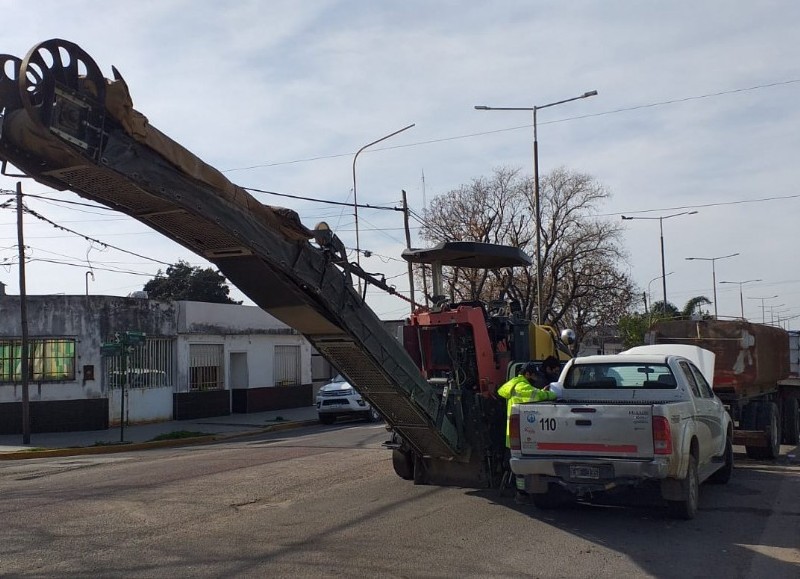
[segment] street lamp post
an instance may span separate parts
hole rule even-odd
[[[675,272],[673,271],[664,275],[658,276],[654,278],[648,282],[648,290],[647,292],[648,298],[650,302],[650,306],[652,309],[652,301],[651,286],[652,282],[653,282],[662,278],[663,277],[671,275]]]
[[[354,208],[354,215],[356,239],[356,262],[360,267],[360,247],[359,234],[358,211],[357,191],[356,178],[356,162],[360,153],[369,147],[388,139],[415,126],[413,123],[405,127],[365,145],[356,152],[353,161],[352,168]],[[360,294],[361,280],[359,275],[359,292]]]
[[[660,226],[660,244],[661,260],[662,276],[663,304],[664,310],[666,313],[667,303],[666,281],[665,264],[665,256],[663,230],[663,221],[670,218],[685,215],[690,215],[697,214],[697,211],[691,211],[689,212],[682,212],[664,216],[655,217],[633,216],[620,216],[624,220],[653,220],[658,219]]]
[[[740,299],[741,316],[742,320],[745,320],[743,302],[743,297],[742,286],[748,283],[759,282],[764,280],[760,279],[750,279],[752,280],[738,281],[720,281],[719,284],[735,284],[739,285]]]
[[[785,308],[781,310],[775,308],[780,308],[786,306],[786,304],[779,304],[777,305],[773,305],[769,306],[771,315],[771,324],[774,325],[775,323],[775,314],[777,313],[781,314],[790,311],[790,308]]]
[[[765,301],[767,300],[774,299],[778,297],[778,295],[772,295],[774,296],[758,297],[748,297],[748,299],[750,299],[761,300],[762,310],[762,323],[765,323]]]
[[[714,297],[714,314],[715,320],[718,316],[716,286],[715,265],[715,261],[728,258],[734,257],[740,255],[738,252],[733,254],[722,256],[709,258],[701,257],[686,257],[685,260],[692,260],[711,261],[712,265],[713,299]]]
[[[537,110],[546,108],[598,95],[596,89],[578,96],[542,105],[538,105],[531,107],[491,107],[484,105],[478,105],[474,107],[475,110],[526,111],[532,112],[533,118],[534,139],[533,146],[534,168],[534,205],[536,236],[536,270],[537,311],[536,318],[537,323],[542,324],[542,283],[543,279],[542,272],[541,237],[541,216],[538,159]]]
[[[93,282],[94,280],[95,282],[95,277],[92,271],[86,271],[85,274],[85,282],[86,296],[88,300],[89,292],[89,277],[91,277]]]

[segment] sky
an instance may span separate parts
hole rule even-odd
[[[35,3],[2,0],[4,27],[0,52],[22,57],[38,43],[57,37],[79,44],[110,78],[113,64],[127,81],[135,106],[152,124],[245,188],[352,204],[354,155],[361,147],[410,125],[414,126],[363,151],[355,162],[358,204],[400,208],[401,190],[407,191],[410,208],[419,216],[432,199],[503,166],[533,174],[531,112],[522,111],[476,111],[473,106],[534,107],[597,91],[598,95],[538,111],[539,175],[558,167],[590,174],[612,194],[598,216],[619,221],[622,215],[648,218],[624,221],[625,269],[653,302],[662,299],[660,225],[663,229],[667,300],[679,306],[698,294],[713,299],[715,274],[718,315],[770,322],[784,320],[784,328],[800,329],[800,273],[797,266],[800,152],[800,44],[796,39],[800,3],[790,0],[741,2],[692,0],[656,1],[424,1],[384,2],[322,0],[280,1],[141,0],[133,2],[39,0]],[[29,179],[20,180],[29,207],[75,234],[28,215],[24,219],[27,293],[128,295],[178,259],[206,268],[211,264],[125,215],[56,201],[82,201],[75,193],[54,191]],[[399,257],[405,245],[402,212],[359,208],[359,247],[372,253],[360,261],[365,270],[384,273],[401,293],[408,293],[407,266]],[[307,227],[326,220],[349,249],[356,248],[353,208],[254,192],[262,203],[293,208]],[[15,212],[0,209],[0,280],[11,294],[19,293]],[[398,319],[409,315],[408,303],[370,288],[367,301],[382,319]],[[20,178],[2,176],[0,188],[12,192]],[[412,245],[420,248],[419,222],[411,220]],[[234,287],[232,298],[252,303]]]

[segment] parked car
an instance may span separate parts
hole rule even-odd
[[[338,417],[359,417],[371,422],[379,420],[380,416],[347,381],[342,375],[336,375],[331,382],[321,387],[316,397],[316,403],[319,421],[323,424],[333,424]]]
[[[131,368],[127,370],[127,387],[143,389],[146,388],[157,388],[170,387],[170,381],[166,372],[162,370],[143,368]],[[119,370],[113,370],[109,372],[109,385],[113,388],[119,388],[126,380],[126,374]]]

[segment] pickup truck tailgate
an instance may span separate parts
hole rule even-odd
[[[544,404],[519,405],[521,455],[544,455],[633,458],[650,458],[654,457],[652,426],[652,405],[602,404]]]

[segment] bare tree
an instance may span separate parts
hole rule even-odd
[[[490,178],[481,177],[435,198],[425,212],[425,222],[420,235],[428,242],[433,244],[443,241],[474,241],[518,246],[523,248],[531,242],[533,230],[528,222],[531,217],[529,196],[524,184],[518,177],[519,171],[505,168],[495,170]],[[466,300],[478,299],[484,295],[497,295],[500,289],[508,283],[507,273],[499,271],[478,271],[457,269],[444,276],[451,299]],[[526,208],[521,212],[517,209],[521,206]]]
[[[590,176],[560,168],[541,178],[542,225],[541,240],[543,275],[542,294],[543,320],[553,325],[573,327],[580,336],[592,327],[614,323],[627,310],[635,289],[627,274],[621,268],[626,256],[621,244],[621,228],[616,221],[597,217],[598,209],[609,197],[607,190]],[[434,199],[426,213],[421,235],[429,244],[444,241],[478,241],[517,246],[532,256],[536,253],[533,201],[533,179],[528,176],[521,177],[518,169],[499,168],[488,178],[482,177]],[[536,268],[517,268],[512,279],[506,271],[467,272],[450,270],[445,277],[451,298],[460,300],[493,299],[505,288],[509,297],[519,300],[525,314],[530,320],[536,305]]]

